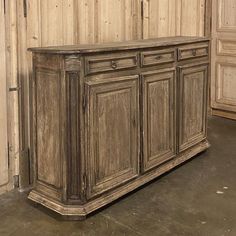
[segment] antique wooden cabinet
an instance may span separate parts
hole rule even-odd
[[[206,137],[209,51],[209,42],[208,38],[184,37],[164,38],[108,44],[68,46],[62,47],[32,48],[33,54],[32,103],[32,144],[35,170],[35,186],[29,195],[30,199],[47,207],[63,215],[83,218],[91,212],[107,204],[166,172],[209,147]]]

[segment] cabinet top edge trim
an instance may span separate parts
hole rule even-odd
[[[127,41],[121,42],[105,43],[85,44],[75,45],[59,46],[37,47],[27,49],[30,51],[38,53],[63,54],[73,54],[78,53],[82,54],[100,52],[110,52],[126,50],[133,49],[141,49],[157,47],[168,46],[175,46],[189,43],[206,42],[210,41],[210,38],[206,37],[179,36],[175,37],[163,37],[151,39],[139,40]]]

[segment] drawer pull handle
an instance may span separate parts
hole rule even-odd
[[[159,55],[157,56],[156,57],[157,61],[158,60],[162,59],[162,57],[163,56]]]
[[[192,55],[195,56],[196,56],[197,53],[195,49],[193,50],[192,51]]]
[[[117,63],[115,61],[111,61],[111,67],[114,69],[118,68],[117,67]]]

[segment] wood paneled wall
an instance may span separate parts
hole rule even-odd
[[[213,38],[212,43],[212,69],[211,92],[211,101],[212,111],[214,115],[222,116],[228,118],[236,120],[236,0],[213,0],[212,9],[212,14],[213,18],[212,25],[212,34]]]
[[[143,30],[143,38],[170,36],[182,35],[199,36],[204,36],[205,0],[144,0],[143,4],[144,4]]]
[[[205,0],[111,0],[70,0],[66,1],[56,0],[45,1],[39,0],[28,0],[27,32],[28,46],[39,46],[68,44],[85,43],[95,43],[115,41],[120,41],[145,38],[149,38],[166,36],[187,35],[200,36],[204,36],[204,24]]]
[[[24,9],[24,0],[17,1],[7,1],[7,6],[5,18],[11,19],[7,23],[7,28],[12,29],[7,41],[8,46],[11,50],[9,61],[9,66],[7,73],[12,76],[8,79],[16,83],[16,76],[20,87],[19,104],[16,100],[17,92],[12,94],[10,99],[14,105],[12,109],[11,119],[15,125],[15,129],[10,130],[15,134],[12,136],[17,137],[17,129],[20,133],[19,148],[17,146],[16,139],[9,144],[16,147],[22,158],[15,158],[18,162],[19,171],[15,167],[15,174],[20,174],[20,185],[24,187],[28,185],[28,180],[29,158],[27,158],[28,148],[30,146],[29,127],[29,109],[30,105],[29,96],[29,78],[31,74],[31,55],[27,51],[27,47],[68,44],[89,43],[96,43],[114,41],[119,41],[166,36],[183,35],[193,35],[200,36],[204,34],[204,18],[205,0],[26,0],[27,9]],[[17,119],[18,114],[18,109],[20,110],[19,117],[20,125]],[[14,107],[17,103],[20,107]],[[16,32],[18,36],[14,39]]]
[[[0,0],[0,54],[0,63],[1,67],[0,80],[0,192],[5,191],[9,180],[8,175],[8,163],[7,142],[7,98],[6,87],[7,89],[6,80],[6,55],[5,46],[6,48],[5,41],[5,20],[4,15],[3,0]]]
[[[141,16],[140,14],[141,0],[82,0],[78,1],[72,0],[67,1],[55,0],[46,1],[38,0],[28,0],[28,9],[27,24],[28,46],[62,45],[63,44],[90,43],[128,40],[141,38],[141,31],[140,24]]]

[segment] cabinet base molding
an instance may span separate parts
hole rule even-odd
[[[212,115],[217,116],[218,116],[234,120],[236,120],[236,112],[225,111],[225,110],[212,109]]]
[[[88,214],[108,204],[126,194],[147,183],[177,166],[205,150],[210,147],[209,141],[205,140],[200,143],[178,155],[177,157],[170,161],[162,165],[158,168],[148,172],[139,177],[132,181],[105,194],[94,200],[90,201],[83,205],[66,205],[61,203],[42,194],[36,190],[31,191],[28,197],[29,199],[46,207],[58,213],[63,216],[68,216],[70,220],[72,219],[77,220],[81,220],[85,219]]]

